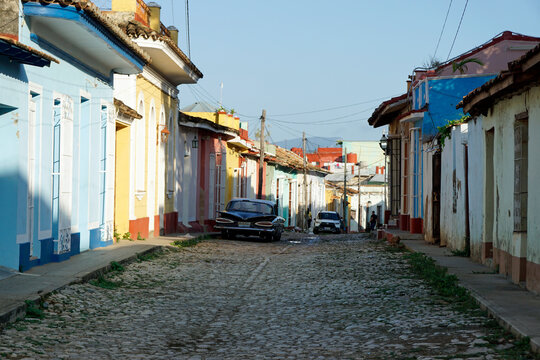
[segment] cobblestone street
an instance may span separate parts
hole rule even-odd
[[[237,359],[241,358],[358,359],[401,359],[462,358],[493,359],[504,358],[496,351],[514,346],[503,338],[497,346],[489,346],[485,339],[495,329],[487,326],[488,318],[455,311],[450,304],[436,300],[431,289],[411,273],[402,253],[389,251],[383,243],[370,240],[364,235],[315,235],[285,234],[281,242],[271,243],[237,240],[206,240],[193,247],[167,251],[154,258],[146,258],[126,266],[124,271],[106,274],[111,290],[88,283],[70,286],[48,297],[44,319],[26,319],[10,325],[0,334],[0,357],[14,358],[125,359]]]

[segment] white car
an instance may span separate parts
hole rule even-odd
[[[316,234],[320,232],[325,232],[341,233],[341,224],[342,224],[340,216],[337,212],[333,211],[322,211],[317,214],[317,218],[315,220],[313,231]]]

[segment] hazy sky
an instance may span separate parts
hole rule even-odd
[[[404,93],[407,77],[415,67],[424,65],[434,53],[451,0],[342,0],[330,1],[308,0],[190,0],[191,59],[205,76],[197,85],[180,85],[181,108],[196,101],[218,102],[220,98],[220,83],[223,82],[223,105],[238,112],[242,120],[249,121],[250,135],[257,130],[262,108],[267,110],[267,124],[273,141],[299,137],[304,130],[309,138],[335,136],[351,140],[380,139],[381,131],[367,126],[367,118],[383,100]],[[469,0],[450,58],[486,42],[504,30],[540,37],[540,0]],[[168,26],[174,24],[180,31],[180,46],[187,54],[185,16],[185,0],[161,0],[163,23]],[[447,59],[466,1],[453,0],[436,56],[440,60]],[[310,113],[287,116],[281,115],[304,112]],[[329,111],[317,111],[335,107],[343,107]]]

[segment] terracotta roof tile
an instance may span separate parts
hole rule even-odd
[[[7,43],[11,45],[29,52],[40,57],[53,62],[59,63],[59,60],[45,53],[35,49],[16,40],[6,36],[1,36],[0,34],[0,39],[5,43]]]
[[[137,112],[137,111],[130,107],[125,104],[125,103],[118,99],[114,98],[114,104],[118,109],[120,112],[130,117],[137,119],[141,119],[143,116]]]
[[[129,37],[134,38],[142,37],[145,39],[151,38],[154,40],[159,40],[163,41],[168,44],[171,49],[187,64],[189,68],[193,71],[201,78],[204,77],[202,73],[191,61],[182,51],[174,41],[169,37],[161,34],[148,27],[137,21],[131,20],[126,23],[120,25],[124,30]]]
[[[518,90],[516,87],[523,86],[525,82],[538,83],[537,76],[530,79],[526,77],[521,82],[516,75],[524,74],[523,65],[532,59],[534,65],[527,70],[532,72],[535,66],[537,70],[540,65],[540,61],[533,59],[540,54],[540,43],[518,59],[511,62],[507,65],[509,70],[503,71],[497,76],[475,89],[468,93],[456,107],[457,108],[462,108],[472,104],[473,108],[476,104],[479,108],[486,106],[481,104],[482,102],[485,104],[490,103],[476,98],[483,93],[488,93],[499,84],[508,83],[487,97],[497,97],[498,95],[507,93]],[[508,82],[509,78],[513,81]]]
[[[24,3],[30,2],[44,4],[57,4],[63,7],[72,6],[78,10],[82,10],[86,14],[102,25],[107,29],[140,58],[144,60],[147,64],[151,62],[150,56],[127,36],[110,17],[103,13],[95,4],[90,1],[84,0],[20,0]]]

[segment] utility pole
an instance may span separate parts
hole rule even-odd
[[[303,171],[304,179],[303,183],[304,201],[304,213],[303,230],[306,230],[308,226],[308,204],[307,183],[307,167],[306,146],[306,141],[305,132],[303,132]]]
[[[344,229],[346,233],[347,231],[347,203],[347,183],[346,179],[347,169],[347,151],[345,146],[344,149],[344,178],[343,205],[343,211]]]
[[[259,172],[259,178],[257,198],[262,199],[263,184],[264,166],[264,156],[265,152],[264,147],[265,124],[266,114],[266,110],[263,109],[262,112],[261,119],[260,117],[261,122],[260,141],[260,149]]]

